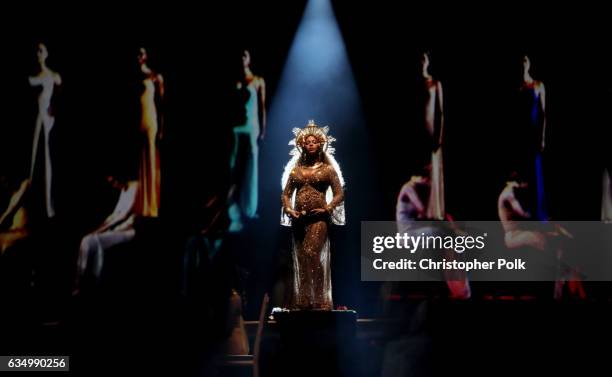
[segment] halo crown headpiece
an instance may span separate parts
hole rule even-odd
[[[295,137],[288,144],[296,146],[291,152],[292,155],[302,152],[302,147],[306,139],[310,136],[316,137],[322,145],[322,150],[327,153],[333,154],[335,150],[331,145],[336,139],[327,133],[329,132],[329,126],[319,127],[314,120],[309,120],[306,126],[302,129],[297,127],[292,130]]]

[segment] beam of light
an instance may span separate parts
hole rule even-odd
[[[366,217],[367,205],[359,198],[366,195],[372,175],[367,173],[370,168],[365,123],[357,87],[342,36],[329,0],[310,0],[306,6],[302,20],[297,30],[270,107],[266,140],[260,151],[260,229],[270,235],[270,230],[279,235],[282,228],[279,224],[280,214],[281,176],[284,166],[288,160],[290,148],[287,143],[293,136],[292,127],[304,127],[311,118],[320,126],[330,125],[330,135],[337,137],[336,148],[336,158],[342,167],[348,190],[346,195],[348,224],[342,231],[344,240],[336,253],[343,266],[342,270],[332,272],[336,279],[335,287],[344,292],[344,300],[335,304],[356,305],[355,297],[355,285],[360,281],[358,269],[348,267],[359,262],[353,251],[359,249],[359,220]],[[274,242],[270,237],[262,237],[267,245],[261,245],[260,250],[272,250],[284,246]]]
[[[337,125],[334,129],[338,128],[345,120],[355,117],[360,110],[359,99],[355,82],[342,37],[329,0],[310,0],[305,10],[303,18],[298,28],[283,71],[276,94],[271,104],[270,113],[270,125],[276,132],[290,136],[291,127],[305,125],[308,119],[315,119],[317,123]]]
[[[275,94],[271,103],[269,115],[268,139],[262,151],[262,182],[274,183],[263,185],[262,191],[271,190],[276,194],[280,188],[280,173],[288,157],[289,148],[286,143],[292,137],[291,128],[296,127],[304,127],[309,119],[314,119],[318,125],[330,125],[330,133],[339,140],[336,144],[339,161],[349,158],[347,138],[355,139],[355,133],[363,133],[365,128],[359,95],[342,36],[329,0],[310,0],[307,5],[301,22],[297,30]]]

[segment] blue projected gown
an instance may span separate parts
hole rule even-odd
[[[249,97],[245,105],[246,115],[246,121],[241,125],[233,128],[234,138],[233,150],[230,159],[230,165],[232,180],[238,191],[234,193],[234,198],[229,207],[229,216],[232,223],[230,227],[230,231],[238,231],[242,229],[242,220],[245,218],[252,218],[256,217],[258,201],[258,138],[260,134],[258,99],[258,95],[256,85],[257,79],[253,79],[246,87],[249,93]]]
[[[525,110],[528,116],[527,123],[528,146],[529,159],[526,171],[526,178],[530,186],[534,189],[533,193],[532,216],[536,219],[545,222],[548,220],[548,213],[544,183],[543,158],[541,148],[544,123],[544,113],[540,103],[540,95],[534,86],[523,88]]]

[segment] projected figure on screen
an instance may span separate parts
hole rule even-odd
[[[139,48],[138,61],[142,78],[142,91],[140,95],[140,112],[141,152],[139,160],[139,201],[140,211],[144,217],[158,217],[160,204],[160,163],[158,141],[162,139],[163,133],[163,118],[162,113],[158,108],[164,96],[164,81],[162,75],[152,70],[148,65],[148,54],[144,48]]]
[[[330,146],[335,139],[328,134],[328,127],[319,127],[311,120],[304,129],[293,128],[295,138],[289,143],[295,146],[291,153],[292,157],[286,166],[282,178],[282,200],[281,225],[292,226],[293,276],[293,298],[290,307],[294,309],[311,310],[329,310],[333,309],[330,264],[330,244],[328,236],[328,228],[330,224],[345,225],[344,202],[344,181],[339,166],[333,157],[334,149]]]
[[[233,128],[234,140],[233,148],[230,160],[230,166],[232,182],[232,194],[229,209],[229,215],[231,222],[229,232],[236,232],[242,230],[244,218],[253,218],[257,217],[258,195],[258,162],[259,148],[258,143],[265,137],[266,125],[265,82],[263,78],[253,74],[250,67],[251,59],[249,51],[245,50],[242,56],[243,68],[240,79],[237,83],[237,89],[248,91],[248,98],[245,104],[246,118],[244,123]]]
[[[113,186],[120,191],[117,203],[113,211],[96,230],[84,237],[81,242],[77,265],[76,289],[79,290],[86,277],[89,277],[94,283],[98,281],[102,271],[104,260],[104,252],[114,246],[131,241],[135,236],[134,222],[139,214],[137,207],[139,188],[139,182],[135,181],[121,182],[109,177],[109,181]]]
[[[548,254],[542,266],[549,267],[545,264],[558,264],[553,294],[554,299],[561,299],[564,295],[563,290],[566,285],[569,295],[575,298],[585,298],[586,294],[579,277],[575,269],[565,264],[563,258],[565,242],[574,237],[564,228],[558,224],[537,228],[527,221],[537,219],[528,211],[529,183],[514,171],[498,199],[498,215],[504,230],[504,243],[508,249],[531,248]],[[533,264],[532,271],[536,271],[537,265]],[[543,268],[541,273],[548,273]],[[535,264],[540,262],[532,259]]]
[[[407,232],[418,226],[418,220],[432,220],[429,214],[431,212],[429,208],[430,204],[431,178],[431,165],[427,165],[420,174],[412,176],[409,181],[403,185],[398,196],[396,206],[396,220],[398,224],[398,231],[401,233]]]
[[[522,81],[519,91],[520,97],[520,114],[519,112],[521,126],[526,133],[527,153],[525,167],[526,178],[533,188],[535,206],[532,214],[533,218],[544,222],[548,220],[548,214],[544,184],[543,161],[543,154],[546,143],[546,127],[545,88],[544,83],[533,79],[530,72],[531,66],[531,59],[525,54],[522,59],[523,70]]]
[[[510,249],[527,246],[543,251],[546,247],[546,238],[543,232],[532,230],[522,229],[520,221],[526,221],[533,219],[530,213],[527,209],[526,199],[528,195],[528,188],[529,184],[519,177],[518,173],[512,173],[509,181],[507,182],[498,199],[498,215],[505,233],[504,240],[506,246]]]
[[[396,220],[399,233],[403,233],[419,235],[423,232],[428,235],[447,234],[454,229],[446,229],[445,224],[428,223],[427,220],[438,220],[429,206],[436,206],[435,198],[430,195],[433,189],[432,178],[432,165],[427,165],[420,174],[412,176],[408,182],[403,185],[398,196],[396,206]],[[449,292],[451,298],[460,299],[468,299],[471,295],[469,282],[465,274],[456,274],[452,276],[450,274],[446,277],[446,282]],[[449,250],[446,254],[451,260],[455,255],[455,251]]]
[[[427,133],[430,147],[430,159],[431,167],[430,186],[431,186],[427,217],[431,219],[444,220],[445,216],[444,170],[443,165],[443,134],[444,126],[443,93],[441,82],[432,77],[429,71],[430,61],[430,57],[429,53],[423,53],[420,58],[421,80],[421,87],[419,91],[417,112],[420,112],[418,127],[423,127]]]
[[[49,145],[49,137],[55,121],[52,111],[51,103],[53,98],[55,87],[61,85],[61,76],[47,67],[46,62],[48,55],[47,47],[40,42],[37,46],[37,55],[39,67],[39,74],[29,77],[29,82],[32,87],[40,87],[40,93],[38,97],[38,111],[34,133],[30,170],[30,181],[33,181],[35,169],[37,165],[37,157],[40,147],[39,143],[42,142],[42,151],[44,159],[44,185],[46,213],[49,218],[54,217],[55,213],[52,191],[52,168],[51,155]],[[41,140],[41,133],[43,136]]]
[[[30,180],[26,178],[20,185],[18,189],[14,191],[11,197],[6,210],[0,217],[0,256],[4,254],[7,250],[23,239],[27,238],[30,233],[28,222],[27,208],[26,204],[30,186]]]

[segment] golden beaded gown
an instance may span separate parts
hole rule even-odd
[[[325,162],[306,167],[297,162],[290,173],[283,190],[282,203],[284,208],[292,208],[300,214],[299,218],[291,219],[293,259],[293,297],[289,306],[293,309],[312,309],[329,310],[333,309],[331,280],[330,253],[330,244],[328,236],[328,229],[335,212],[342,208],[342,223],[344,219],[343,206],[344,194],[341,179],[332,164]],[[322,208],[328,210],[323,213],[311,215],[310,211]],[[330,190],[332,195],[327,194]]]
[[[160,204],[160,164],[159,151],[157,147],[158,121],[158,116],[155,101],[155,76],[144,78],[143,85],[144,89],[140,97],[141,107],[141,120],[140,127],[142,144],[139,162],[139,211],[145,217],[157,217]]]

